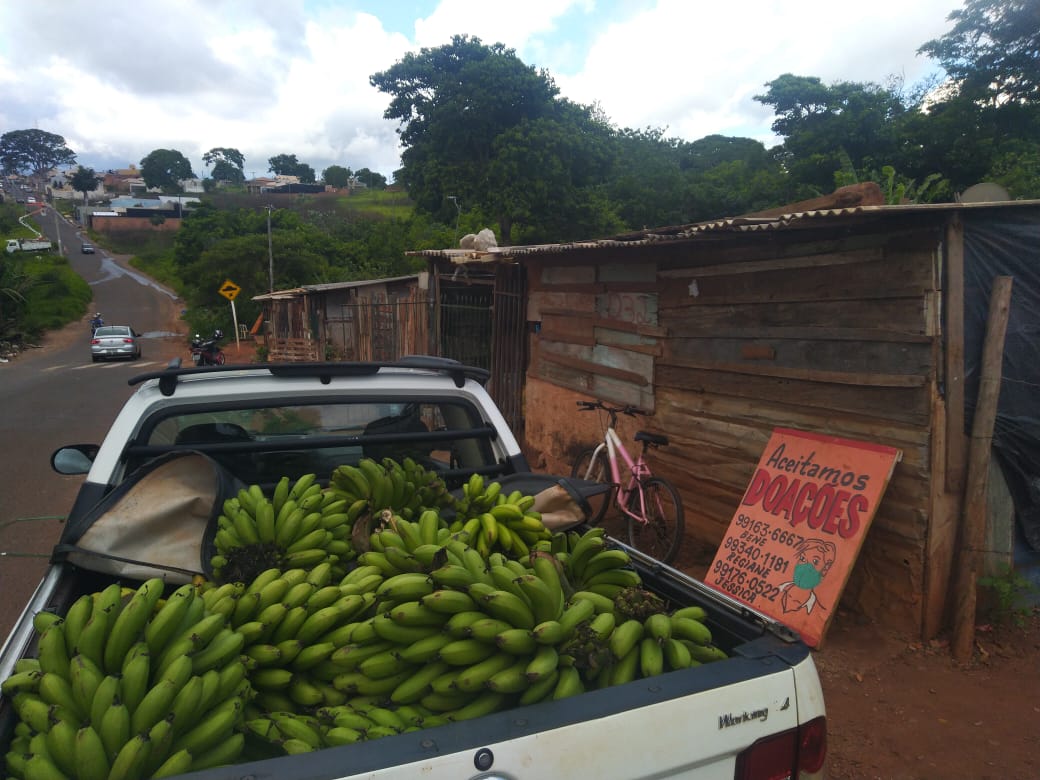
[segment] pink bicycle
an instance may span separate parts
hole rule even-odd
[[[684,516],[680,495],[671,483],[663,478],[653,476],[645,457],[649,449],[669,445],[667,437],[642,431],[635,433],[634,440],[642,444],[642,450],[636,459],[629,454],[615,430],[619,413],[634,416],[647,414],[632,406],[610,406],[600,401],[577,401],[580,411],[602,410],[610,417],[605,429],[603,441],[594,448],[583,451],[574,462],[571,477],[612,484],[614,488],[600,504],[589,522],[595,524],[600,522],[611,505],[615,506],[626,520],[628,538],[630,546],[664,563],[671,563],[678,552],[684,533]]]

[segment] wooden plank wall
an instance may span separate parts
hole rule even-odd
[[[356,361],[393,360],[407,354],[430,354],[430,316],[431,306],[426,289],[412,282],[389,285],[379,284],[273,301],[272,332],[266,339],[271,360],[288,361],[346,360]],[[317,334],[311,331],[312,310],[316,311],[319,324]]]
[[[316,341],[306,338],[279,338],[273,337],[269,339],[268,345],[269,354],[267,359],[271,362],[311,362],[319,360],[319,346]]]
[[[904,451],[846,590],[843,604],[897,629],[924,632],[925,588],[943,586],[928,579],[929,522],[936,498],[931,478],[939,460],[933,458],[933,415],[943,412],[938,384],[943,348],[940,330],[942,229],[932,226],[826,234],[819,230],[799,240],[793,233],[743,236],[738,239],[623,250],[624,263],[604,249],[529,262],[530,319],[541,323],[533,339],[530,376],[590,397],[634,403],[655,413],[639,427],[669,435],[672,445],[654,453],[655,469],[678,484],[683,497],[688,537],[711,550],[718,546],[773,427],[788,427],[896,446]],[[527,421],[533,431],[545,431],[546,442],[532,442],[544,462],[559,469],[545,449],[574,450],[545,425],[533,424],[530,404]]]
[[[938,253],[942,236],[926,230],[920,233],[866,235],[808,243],[744,245],[740,262],[722,252],[716,265],[700,253],[697,266],[683,266],[682,259],[661,264],[660,324],[668,331],[655,379],[658,410],[654,424],[670,432],[675,445],[660,454],[674,472],[689,474],[682,484],[688,527],[711,544],[719,542],[773,427],[789,427],[891,445],[903,451],[842,602],[897,628],[920,632],[926,579],[931,469],[931,419],[940,343]]]
[[[388,289],[373,286],[360,289],[356,300],[354,321],[356,329],[357,359],[362,361],[379,360],[393,360],[408,354],[428,354],[430,350],[430,304],[426,292],[412,283],[407,286]]]
[[[268,351],[268,360],[275,362],[293,362],[318,360],[323,348],[320,340],[312,331],[310,326],[311,308],[314,303],[308,295],[302,295],[292,298],[278,299],[270,302],[269,328],[264,340]]]
[[[583,252],[567,265],[545,264],[538,261],[528,264],[528,320],[539,323],[537,337],[533,340],[530,373],[540,379],[618,404],[630,404],[652,412],[655,402],[653,389],[654,361],[660,350],[657,338],[664,332],[658,325],[658,295],[654,268],[651,264],[614,261],[600,252]]]
[[[353,289],[327,291],[322,296],[321,308],[323,321],[323,332],[327,351],[334,359],[351,361],[358,360],[357,332],[355,307],[353,303]]]

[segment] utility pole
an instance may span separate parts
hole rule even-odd
[[[458,243],[458,235],[459,220],[461,212],[461,207],[456,196],[446,196],[448,200],[452,201],[456,208],[457,213],[454,238],[452,248],[456,248]]]
[[[57,246],[59,255],[64,255],[64,251],[62,245],[60,228],[57,209],[53,205],[53,200],[52,202],[52,210],[54,218],[55,233],[57,238]]]
[[[267,233],[268,241],[269,263],[269,292],[273,293],[273,251],[271,227],[271,213],[274,207],[270,204],[265,207],[267,212]]]

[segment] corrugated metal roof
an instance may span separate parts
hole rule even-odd
[[[415,280],[419,279],[419,274],[409,275],[376,279],[306,285],[294,288],[279,290],[270,293],[254,296],[250,299],[256,301],[271,300],[284,300],[294,298],[305,294],[317,292],[324,292],[383,284],[402,281]]]
[[[491,247],[484,251],[457,249],[433,249],[409,251],[407,255],[446,259],[455,264],[505,262],[527,255],[546,254],[613,248],[643,247],[654,244],[695,240],[708,236],[768,232],[829,226],[834,223],[917,213],[928,213],[1031,206],[1040,206],[1040,200],[975,203],[912,204],[885,206],[858,206],[797,212],[765,217],[745,216],[732,217],[685,225],[654,228],[601,239],[549,244]]]

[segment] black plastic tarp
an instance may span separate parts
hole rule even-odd
[[[987,211],[965,213],[964,257],[966,433],[970,433],[979,386],[980,368],[993,279],[999,276],[1010,276],[1013,280],[997,413],[993,435],[993,448],[1005,474],[1015,506],[1016,518],[1023,537],[1033,550],[1040,550],[1040,212],[1030,209],[1018,215],[1005,213],[997,216]]]

